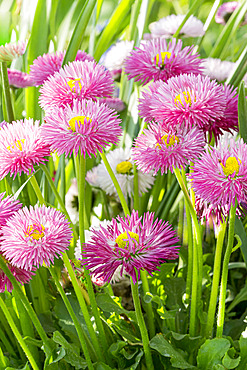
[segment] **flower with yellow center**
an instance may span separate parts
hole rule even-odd
[[[71,79],[67,81],[67,85],[68,85],[72,93],[73,92],[77,92],[78,89],[78,87],[80,92],[82,88],[81,79],[82,78],[74,78],[72,79]]]
[[[29,225],[26,232],[26,235],[31,237],[35,240],[38,240],[44,237],[45,233],[44,235],[45,228],[42,224],[38,225],[39,224],[32,224],[34,225]]]
[[[165,66],[165,60],[166,58],[169,59],[171,58],[171,52],[161,52],[157,54],[156,55],[154,58],[154,62],[158,68],[159,66],[160,68]]]
[[[190,106],[191,106],[192,102],[191,96],[189,91],[183,91],[182,93],[177,95],[174,99],[174,102],[177,107],[181,106],[179,105],[181,104],[184,108],[185,106],[184,102]],[[196,97],[195,96],[194,101],[196,101]]]
[[[132,232],[128,232],[128,234],[127,236],[127,232],[123,232],[125,233],[121,233],[116,239],[115,242],[117,243],[120,248],[128,248],[129,246],[128,235],[131,239],[136,241],[138,245],[139,241],[139,235],[136,233]]]
[[[237,175],[239,171],[239,161],[241,164],[241,162],[238,158],[238,160],[234,157],[228,157],[226,161],[225,167],[222,163],[220,163],[222,167],[224,173],[228,178],[228,176],[233,174]]]
[[[116,167],[116,169],[117,173],[122,174],[129,174],[133,167],[132,163],[128,161],[123,161],[119,163],[118,163]]]
[[[93,120],[86,116],[75,116],[70,119],[68,123],[69,125],[68,129],[74,131],[72,132],[76,132],[76,121],[79,129],[80,127],[80,126],[85,124],[85,120],[87,124],[88,123],[91,123],[92,121]]]
[[[7,146],[7,148],[11,154],[11,151],[12,153],[11,149],[15,149],[16,148],[20,150],[21,151],[23,150],[23,146],[22,145],[25,141],[25,139],[20,139],[22,140],[16,140],[13,145]]]
[[[174,146],[175,142],[178,143],[180,142],[179,138],[175,135],[170,135],[166,134],[161,137],[161,140],[166,146],[168,148],[172,146]],[[156,148],[161,149],[161,146],[159,142],[155,144],[155,147],[158,147]]]

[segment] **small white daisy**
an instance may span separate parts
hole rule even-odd
[[[185,15],[178,15],[172,14],[157,21],[150,24],[149,27],[151,34],[153,38],[158,37],[170,38],[176,31],[184,19]],[[205,32],[203,28],[203,24],[200,20],[191,15],[182,28],[180,32],[180,36],[191,37],[196,37],[203,36]]]
[[[117,77],[122,72],[124,60],[129,54],[132,50],[134,45],[133,41],[119,41],[114,45],[105,53],[103,55],[99,63],[103,65],[112,73],[113,77]]]
[[[203,74],[208,75],[211,79],[215,79],[220,82],[226,80],[229,76],[234,68],[235,64],[234,62],[227,61],[223,61],[219,59],[215,58],[206,58],[208,59],[204,59],[202,64],[203,68]]]
[[[134,192],[134,179],[133,170],[134,162],[131,156],[131,148],[118,148],[114,150],[109,152],[106,156],[112,169],[123,192],[126,199],[127,195],[131,197]],[[92,186],[99,187],[104,190],[108,194],[118,196],[114,185],[102,161],[98,166],[87,172],[86,179]],[[139,195],[146,192],[152,186],[154,182],[153,171],[148,174],[143,173],[139,171],[138,175]]]

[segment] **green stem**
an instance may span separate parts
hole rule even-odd
[[[229,220],[228,241],[223,262],[222,268],[222,272],[220,290],[219,305],[218,309],[217,328],[216,337],[221,338],[223,334],[223,330],[225,314],[225,305],[226,293],[228,273],[228,266],[230,259],[231,254],[234,240],[234,233],[235,221],[237,204],[237,200],[236,198],[234,206],[232,203],[230,210]]]
[[[210,299],[208,313],[206,331],[205,336],[208,338],[212,336],[213,326],[214,326],[215,314],[217,302],[219,286],[221,266],[221,261],[223,244],[225,235],[226,227],[226,222],[224,221],[220,224],[218,234],[215,254],[214,263],[213,279],[212,283]]]
[[[146,310],[148,325],[149,330],[150,338],[152,338],[156,335],[155,334],[154,313],[153,312],[152,302],[148,302],[150,303],[146,303]],[[141,271],[141,275],[142,285],[144,296],[148,293],[150,292],[149,285],[147,277],[147,272],[145,271]]]
[[[133,173],[134,171],[134,208],[136,211],[139,210],[139,186],[138,175],[138,171],[136,166],[134,163]]]
[[[62,200],[62,199],[55,186],[49,171],[47,167],[46,166],[41,164],[40,166],[45,173],[46,176],[50,186],[61,208],[62,212],[63,212],[70,223],[70,225],[72,229],[74,237],[74,240],[77,241],[78,239],[78,235],[75,228],[74,224],[73,224],[69,215]]]
[[[82,155],[79,160],[79,155],[75,156],[76,172],[77,179],[78,185],[78,190],[79,212],[79,232],[80,236],[81,250],[83,250],[83,243],[85,243],[84,224],[84,213],[85,209],[84,205],[85,201],[85,185],[86,163],[85,159]],[[108,345],[107,340],[102,322],[100,316],[91,279],[88,269],[84,269],[84,275],[86,280],[86,284],[91,305],[93,314],[95,318],[96,323],[100,336],[104,351],[105,354],[108,349]]]
[[[49,340],[37,316],[26,296],[23,292],[19,284],[11,272],[6,265],[1,255],[0,258],[0,268],[11,282],[16,293],[22,301],[23,305],[24,305],[27,312],[38,332],[44,344],[48,347],[50,347]]]
[[[60,283],[56,273],[53,268],[54,267],[50,267],[49,270],[52,277],[54,281],[66,307],[69,313],[69,314],[73,321],[79,338],[84,355],[89,369],[92,370],[94,369],[87,346],[85,340],[84,335],[85,335],[79,322],[69,301]]]
[[[0,302],[1,308],[12,330],[20,345],[27,357],[31,365],[34,370],[39,370],[39,368],[34,359],[30,351],[22,337],[13,320],[11,315],[8,310],[8,309],[0,294]]]
[[[202,282],[202,246],[201,231],[200,226],[198,223],[197,216],[193,204],[191,200],[186,186],[184,182],[180,172],[178,168],[174,168],[174,172],[182,191],[183,191],[184,197],[191,215],[192,219],[192,223],[194,235],[193,242],[193,263],[192,286],[191,300],[190,323],[190,336],[196,336],[197,318],[197,313],[198,307],[201,297],[200,295]]]
[[[35,175],[34,174],[30,176],[30,182],[34,190],[40,204],[41,205],[45,205],[45,201],[41,192],[40,188],[36,179]]]
[[[132,278],[131,279],[131,283],[132,295],[134,303],[137,320],[138,324],[141,334],[144,352],[146,360],[146,368],[149,370],[154,370],[154,366],[153,364],[152,357],[149,345],[149,339],[147,330],[143,316],[140,303],[138,291],[138,283],[134,284]]]
[[[11,99],[9,83],[8,77],[7,66],[6,62],[2,62],[1,65],[1,71],[3,88],[4,96],[6,107],[7,113],[7,117],[4,117],[8,123],[14,121],[14,116],[12,104]]]
[[[118,194],[119,198],[125,214],[126,215],[130,214],[130,212],[127,203],[125,199],[122,191],[120,186],[112,169],[108,161],[104,152],[103,150],[101,154],[100,152],[100,155],[107,170],[110,176]]]

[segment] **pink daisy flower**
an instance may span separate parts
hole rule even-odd
[[[233,2],[228,2],[224,3],[219,7],[215,16],[215,19],[216,23],[222,24],[225,25],[231,16],[234,11],[238,8],[240,4],[236,1],[231,1]],[[243,22],[240,24],[243,25],[247,24],[247,15],[246,13]]]
[[[102,277],[109,282],[117,268],[121,265],[121,270],[120,274],[126,273],[132,277],[135,284],[140,277],[140,271],[145,270],[150,274],[157,269],[159,265],[169,259],[176,259],[178,256],[178,246],[174,246],[178,243],[178,237],[175,236],[175,232],[168,222],[156,219],[154,222],[154,213],[147,213],[140,217],[138,216],[138,212],[133,210],[130,216],[122,218],[113,219],[110,225],[106,227],[100,226],[99,230],[94,229],[91,237],[91,241],[85,244],[85,251],[82,253],[83,263],[88,269],[92,270],[91,274],[100,279]]]
[[[78,61],[69,63],[62,68],[47,80],[41,88],[40,104],[43,109],[47,111],[57,107],[62,107],[67,104],[71,105],[74,100],[91,99],[96,100],[96,98],[111,97],[114,90],[113,81],[109,71],[105,70],[105,68],[93,62],[85,61],[84,62]]]
[[[2,236],[0,249],[4,256],[8,260],[16,267],[27,270],[32,270],[34,266],[38,267],[44,264],[47,266],[54,262],[54,258],[62,254],[69,247],[72,234],[69,224],[62,213],[52,208],[44,206],[38,207],[37,205],[29,208],[25,207],[17,212],[7,220],[6,225],[2,227]]]
[[[15,278],[19,283],[24,284],[29,283],[29,282],[34,274],[34,272],[33,271],[29,271],[15,267],[8,261],[4,258],[6,263],[6,265],[11,272]],[[8,292],[12,292],[13,288],[13,285],[5,274],[0,267],[0,293],[4,293],[6,288]]]
[[[42,142],[41,137],[41,126],[39,126],[39,121],[33,122],[34,119],[15,121],[11,124],[7,123],[0,129],[0,179],[4,178],[8,173],[15,178],[17,174],[25,173],[28,174],[34,170],[33,166],[40,163],[44,163],[47,159],[45,157],[50,155],[49,145]]]
[[[47,53],[40,56],[34,60],[32,65],[30,65],[30,75],[34,82],[36,86],[42,85],[50,76],[54,75],[54,73],[59,71],[62,66],[65,54],[65,51],[58,51],[55,53]],[[78,61],[84,61],[86,60],[90,61],[94,61],[94,58],[86,53],[86,51],[78,50],[75,60]]]
[[[169,42],[168,46],[165,39],[158,38],[153,40],[147,41],[138,48],[135,48],[125,60],[125,71],[128,75],[128,79],[133,78],[137,81],[140,81],[143,85],[153,80],[155,81],[160,80],[166,81],[171,77],[186,73],[192,73],[197,74],[201,73],[201,60],[198,58],[199,54],[194,52],[194,46],[190,47],[188,46],[182,49],[182,41],[173,39]]]
[[[92,154],[96,156],[97,150],[101,152],[107,146],[117,143],[122,132],[122,128],[120,126],[120,121],[115,114],[116,112],[105,105],[91,100],[84,100],[80,101],[76,100],[72,102],[72,107],[68,105],[62,108],[55,108],[45,116],[45,123],[42,127],[42,135],[44,142],[51,145],[51,150],[57,151],[58,156],[65,152],[66,156],[71,155],[73,150],[74,150],[77,156],[79,150],[85,157],[86,153],[91,157]]]
[[[6,43],[5,45],[1,45],[0,48],[0,62],[10,62],[14,59],[24,54],[26,49],[26,42],[20,41],[16,42],[18,43]]]
[[[135,146],[133,149],[133,157],[137,165],[138,169],[144,172],[149,172],[154,169],[154,175],[161,169],[161,174],[166,173],[169,169],[172,173],[174,168],[186,167],[190,161],[193,161],[199,158],[204,151],[205,143],[204,135],[202,131],[195,127],[189,130],[185,129],[181,129],[168,131],[155,123],[151,123],[148,129],[144,129],[143,134],[136,138],[135,142]]]
[[[195,195],[203,201],[210,204],[215,208],[229,210],[231,205],[235,203],[235,199],[236,197],[239,204],[247,201],[247,169],[246,165],[247,161],[247,146],[241,138],[237,141],[231,138],[230,142],[220,143],[218,147],[208,148],[201,158],[194,165],[193,171],[189,176],[193,190],[195,191]]]
[[[30,76],[29,74],[22,72],[18,70],[8,69],[8,73],[9,85],[18,88],[24,88],[32,86],[34,86],[34,82]]]
[[[157,121],[161,122],[165,126],[174,127],[184,125],[190,128],[196,125],[205,132],[209,130],[210,126],[213,126],[213,122],[223,118],[226,107],[226,95],[222,86],[213,81],[207,76],[188,74],[182,75],[170,78],[166,83],[161,83],[156,85],[156,93],[151,84],[150,92],[154,91],[151,96],[151,93],[146,94],[140,101],[140,113],[141,117],[147,117],[146,121],[152,117]],[[146,96],[149,106],[146,105]]]
[[[4,193],[0,193],[0,230],[1,232],[1,227],[5,225],[7,220],[17,211],[22,207],[22,204],[12,196],[8,196],[4,198],[5,195],[5,191]]]

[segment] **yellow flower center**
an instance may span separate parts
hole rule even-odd
[[[25,139],[20,139],[22,140],[16,140],[13,145],[8,146],[7,149],[8,150],[9,150],[11,154],[11,149],[15,149],[16,148],[20,150],[21,151],[23,150],[23,146],[22,145],[25,141]]]
[[[129,245],[127,232],[124,232],[117,237],[115,241],[121,249],[122,248],[127,248],[128,246]],[[129,235],[131,239],[133,239],[137,241],[138,244],[139,242],[139,235],[133,232],[128,232]]]
[[[71,118],[69,121],[69,129],[73,131],[74,133],[76,130],[76,125],[75,125],[77,121],[78,128],[82,125],[84,125],[86,119],[86,123],[90,122],[91,123],[92,121],[93,120],[86,116],[78,116]]]
[[[179,143],[179,138],[175,135],[171,136],[166,134],[162,136],[161,141],[165,144],[167,148],[173,146],[174,146],[175,142]],[[156,143],[155,147],[158,147],[158,149],[161,149],[161,147],[160,143]]]
[[[169,52],[162,52],[158,53],[154,58],[154,61],[157,67],[162,67],[165,65],[164,61],[165,63],[165,58],[170,59],[171,55],[171,53]]]
[[[181,106],[179,105],[181,104],[184,108],[185,106],[184,102],[190,106],[191,106],[192,102],[191,96],[189,92],[187,91],[185,91],[180,94],[179,94],[174,98],[174,102],[177,107]],[[196,97],[195,96],[194,101],[196,101]]]
[[[130,171],[133,167],[133,165],[128,161],[123,161],[117,165],[116,168],[117,173],[124,174],[126,174],[130,172]]]
[[[39,225],[36,224],[28,226],[26,234],[27,236],[31,236],[34,240],[38,240],[42,238],[43,238],[44,234],[45,228],[43,225]]]
[[[228,157],[226,161],[226,165],[225,166],[221,163],[220,163],[223,169],[224,174],[228,177],[228,176],[233,174],[235,171],[236,175],[237,175],[239,171],[239,161],[241,164],[241,162],[238,158],[238,160],[234,157]]]
[[[76,91],[78,88],[78,86],[80,91],[82,89],[81,78],[73,78],[68,81],[67,82],[67,83],[69,87],[72,92],[76,92]]]

